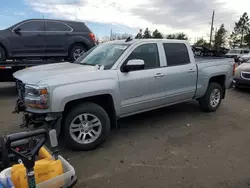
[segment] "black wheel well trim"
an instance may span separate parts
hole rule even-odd
[[[67,115],[67,114],[72,108],[74,106],[86,103],[87,102],[91,102],[96,104],[102,107],[107,113],[110,119],[112,128],[117,128],[117,118],[115,109],[114,102],[112,95],[108,94],[103,94],[99,95],[93,96],[81,98],[67,102],[64,108],[62,122],[63,125],[64,119]]]
[[[9,54],[8,56],[8,52],[6,47],[1,41],[0,43],[0,47],[1,47],[5,50],[5,54],[8,59]]]
[[[209,83],[216,83],[220,85],[221,85],[222,89],[223,89],[223,93],[222,98],[224,99],[225,98],[226,88],[225,87],[226,75],[215,75],[217,76],[213,76],[209,79]]]

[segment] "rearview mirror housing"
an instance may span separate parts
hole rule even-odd
[[[145,69],[144,68],[145,65],[144,60],[138,59],[131,59],[133,60],[129,60],[124,66],[123,65],[121,71],[123,72],[127,72],[132,71]]]

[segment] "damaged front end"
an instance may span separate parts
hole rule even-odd
[[[35,128],[33,129],[39,128],[52,129],[56,129],[59,135],[60,131],[62,115],[61,113],[49,113],[47,109],[49,108],[49,95],[48,91],[46,87],[40,87],[28,85],[23,84],[21,81],[17,80],[16,83],[16,87],[18,95],[18,98],[16,104],[15,109],[12,113],[21,113],[23,114],[22,118],[22,122],[20,126],[22,128],[26,127],[29,128]]]

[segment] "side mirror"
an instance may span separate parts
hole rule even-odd
[[[133,60],[129,60],[126,65],[123,66],[121,70],[123,72],[127,72],[132,71],[145,69],[144,68],[145,65],[144,60],[138,59],[131,59]]]
[[[22,29],[18,27],[13,30],[13,31],[18,34],[19,34],[21,30]]]

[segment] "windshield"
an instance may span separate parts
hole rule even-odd
[[[229,53],[234,54],[240,54],[240,50],[229,50],[229,52],[227,53],[231,54]]]
[[[96,65],[104,66],[104,69],[110,69],[114,64],[127,48],[130,45],[128,44],[113,44],[106,43],[98,45],[94,48],[93,48],[86,53],[84,55],[77,59],[75,63],[76,63],[95,66]]]

